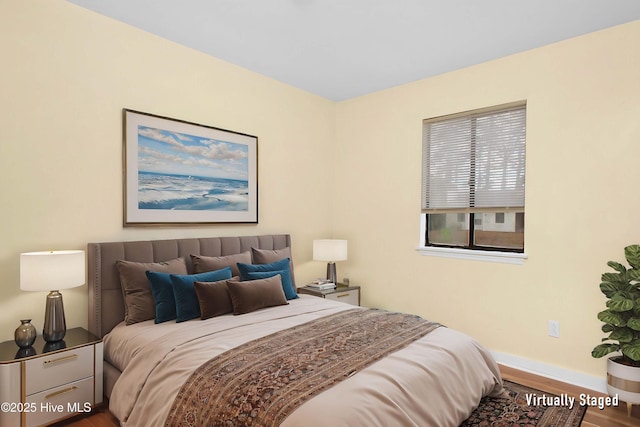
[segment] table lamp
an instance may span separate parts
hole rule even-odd
[[[86,265],[85,260],[85,252],[81,250],[66,250],[64,251],[32,252],[20,254],[20,289],[27,291],[50,291],[47,296],[43,335],[44,340],[48,342],[57,342],[64,338],[66,331],[66,324],[62,296],[59,290],[82,286],[85,282]]]
[[[318,261],[327,261],[327,280],[337,285],[337,278],[335,262],[347,260],[347,240],[325,239],[313,240],[313,260]]]

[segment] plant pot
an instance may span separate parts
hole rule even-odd
[[[612,357],[607,360],[607,390],[610,396],[618,395],[619,399],[627,403],[627,412],[630,417],[632,405],[636,404],[640,404],[640,367],[636,367],[623,364],[616,360],[622,357]]]

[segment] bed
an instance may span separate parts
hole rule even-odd
[[[360,426],[457,426],[471,414],[483,396],[503,394],[502,382],[497,365],[487,350],[467,335],[415,316],[353,306],[308,295],[296,295],[295,269],[291,254],[291,236],[274,235],[96,243],[88,244],[89,331],[104,339],[104,384],[110,410],[124,426],[205,425]],[[200,317],[188,317],[176,290],[174,303],[162,305],[158,282],[169,277],[174,281],[193,280],[185,295],[192,297],[194,286],[197,291]],[[142,270],[154,286],[142,296],[132,292],[127,268]],[[222,289],[230,297],[232,313],[205,303],[219,296]],[[139,316],[136,304],[148,304],[151,296],[156,317]],[[241,276],[258,271],[256,280],[238,281],[238,266]],[[172,304],[178,308],[165,319],[163,310]],[[148,267],[158,267],[158,273],[146,273]],[[176,272],[175,259],[184,263]],[[269,268],[285,273],[261,272]],[[226,277],[215,281],[223,270]],[[366,350],[358,349],[367,340]]]

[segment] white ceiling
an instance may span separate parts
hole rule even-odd
[[[640,0],[189,0],[67,0],[76,4],[218,58],[332,100],[342,100],[469,66],[616,25],[640,19]]]

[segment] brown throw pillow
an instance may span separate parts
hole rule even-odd
[[[174,274],[188,274],[185,260],[181,257],[167,261],[154,263],[145,263],[122,260],[116,261],[116,266],[120,275],[120,279],[125,305],[125,324],[129,325],[148,320],[154,319],[156,314],[155,303],[152,295],[149,281],[146,275],[146,271],[153,271]]]
[[[269,278],[246,281],[239,281],[229,280],[227,283],[233,306],[233,311],[236,315],[248,313],[263,308],[288,304],[282,286],[280,274]]]
[[[290,271],[291,279],[294,290],[296,290],[296,284],[294,275],[293,264],[290,247],[286,247],[282,249],[272,250],[253,248],[251,248],[252,259],[254,264],[268,264],[279,261],[286,258],[290,258]]]
[[[233,276],[239,276],[240,274],[238,270],[237,263],[251,263],[251,254],[248,250],[242,253],[225,256],[214,257],[192,254],[191,259],[194,267],[194,271],[196,274],[210,271],[219,270],[227,267],[231,267]]]
[[[233,306],[226,280],[212,282],[194,282],[194,287],[199,304],[201,313],[201,319],[203,320],[233,312]],[[235,277],[231,280],[238,280],[238,277]]]

